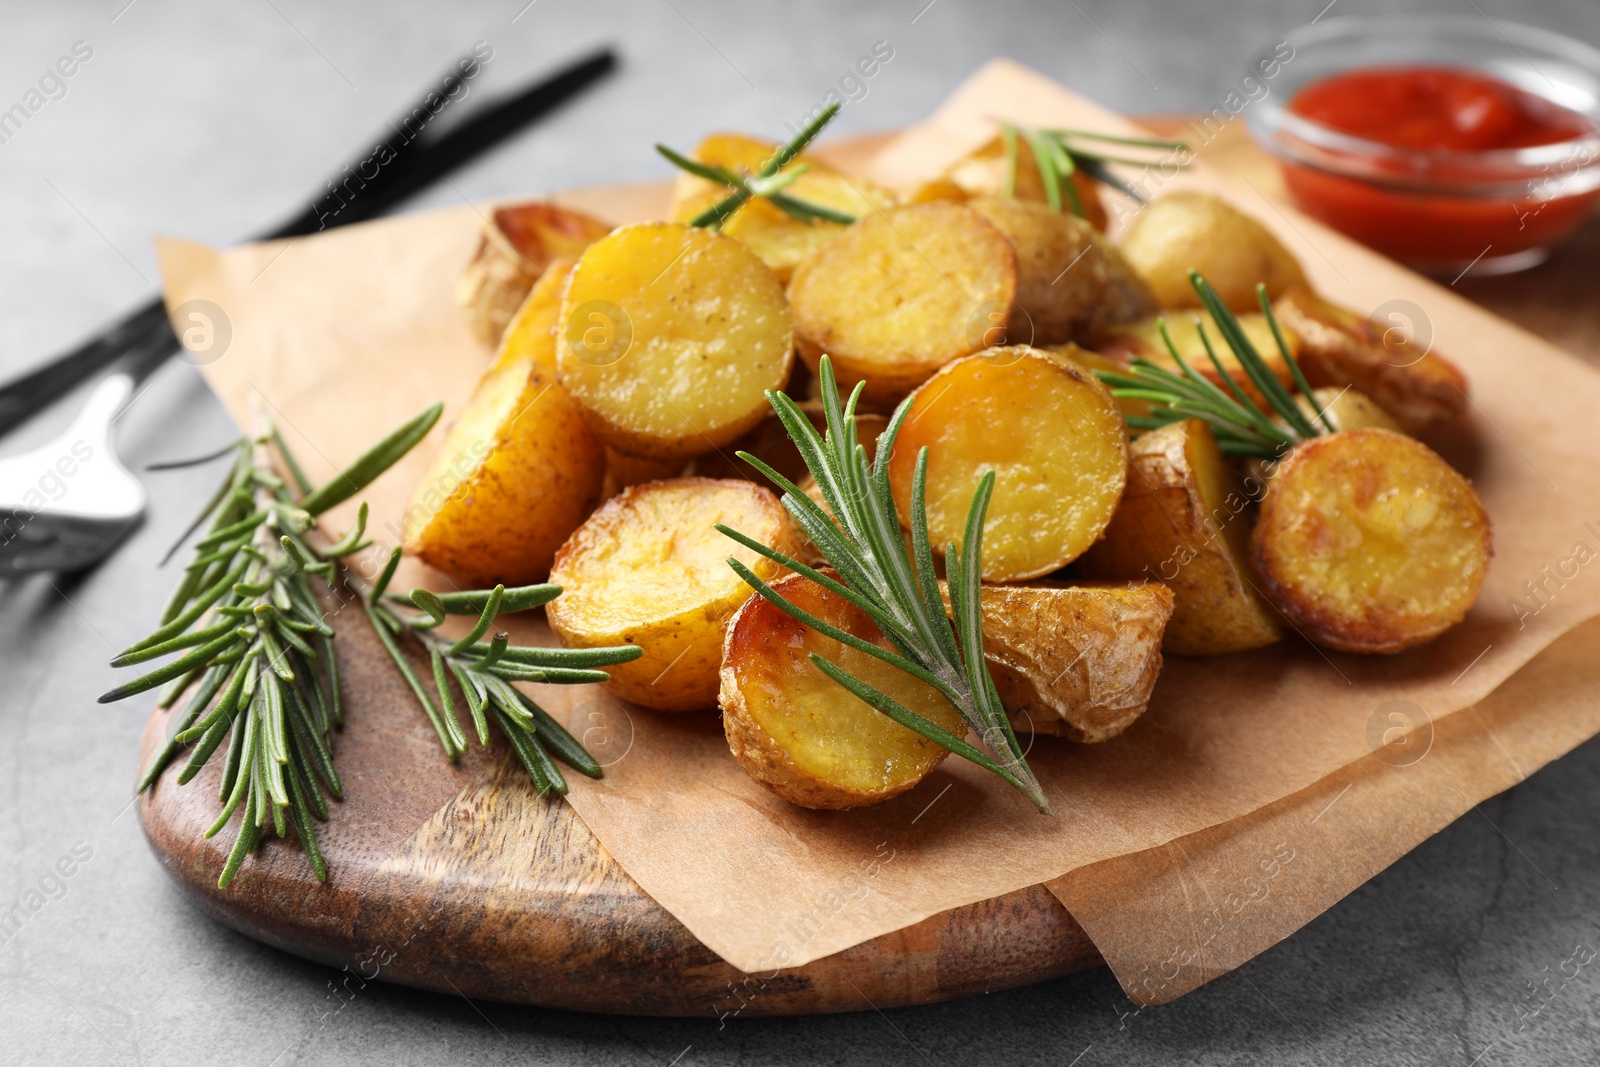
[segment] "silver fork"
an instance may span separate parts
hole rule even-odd
[[[0,459],[0,574],[80,569],[102,558],[139,523],[145,509],[145,489],[117,457],[112,441],[113,422],[132,396],[136,379],[128,373],[113,373],[99,383],[70,427],[55,439],[22,454]]]

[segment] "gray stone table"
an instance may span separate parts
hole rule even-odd
[[[1594,1063],[1600,1043],[1600,975],[1585,971],[1519,1031],[1516,1012],[1527,992],[1580,944],[1600,946],[1600,747],[1591,743],[1438,835],[1280,947],[1173,1005],[1136,1014],[1105,970],[950,1005],[839,1017],[737,1022],[596,1017],[459,1000],[374,983],[324,1026],[332,972],[254,943],[196,914],[159,871],[127,806],[145,703],[98,707],[92,698],[113,684],[108,655],[142,633],[173,578],[153,564],[186,523],[212,471],[149,473],[150,518],[107,564],[86,576],[0,580],[0,906],[42,888],[50,901],[0,947],[0,1064],[574,1063],[1027,1064]],[[5,0],[0,28],[0,110],[18,102],[73,45],[92,52],[0,149],[0,377],[28,368],[155,291],[151,236],[171,233],[225,244],[302,208],[306,192],[475,40],[495,49],[478,89],[495,92],[605,41],[622,50],[623,72],[544,125],[421,198],[414,207],[667,175],[650,143],[688,145],[709,128],[781,131],[880,40],[895,54],[839,119],[839,132],[897,127],[921,117],[984,59],[1009,54],[1120,110],[1173,112],[1208,107],[1229,89],[1254,44],[1317,15],[1327,0],[979,2],[975,0],[714,4],[709,0],[589,4],[566,0],[324,5],[300,0],[115,0],[47,5]],[[120,449],[133,465],[197,454],[226,441],[233,427],[189,365],[163,369],[118,424]],[[1591,0],[1336,0],[1335,13],[1429,7],[1520,18],[1600,44],[1600,11]],[[56,413],[3,443],[12,452],[62,425]],[[70,879],[49,877],[59,858],[76,853]]]

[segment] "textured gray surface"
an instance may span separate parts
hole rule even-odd
[[[856,1063],[1325,1063],[1486,1064],[1594,1062],[1600,1039],[1600,975],[1591,967],[1563,985],[1560,966],[1580,946],[1600,946],[1599,746],[1592,743],[1462,820],[1266,956],[1172,1006],[1136,1014],[1105,971],[951,1005],[835,1018],[738,1022],[619,1019],[530,1010],[370,985],[335,1014],[329,971],[263,947],[199,917],[168,886],[125,808],[146,701],[99,708],[92,697],[113,684],[106,658],[147,628],[172,575],[152,568],[213,476],[202,470],[148,475],[151,518],[108,564],[86,577],[0,581],[0,906],[41,888],[53,898],[0,948],[0,1063]],[[154,291],[153,234],[227,242],[299,209],[304,192],[476,39],[496,49],[479,89],[494,92],[602,41],[620,44],[625,71],[549,123],[428,195],[418,206],[666,174],[649,143],[689,144],[708,127],[775,131],[802,113],[876,40],[890,41],[896,55],[839,121],[843,131],[893,127],[917,119],[990,55],[1010,54],[1122,110],[1178,111],[1211,104],[1255,43],[1318,14],[1325,0],[1286,5],[1250,0],[1178,5],[1142,0],[985,4],[970,0],[713,5],[705,0],[645,0],[629,5],[550,0],[340,7],[295,0],[247,0],[239,5],[115,0],[97,4],[6,5],[0,49],[0,108],[7,107],[79,39],[95,54],[0,152],[0,376],[28,367]],[[197,453],[228,439],[231,424],[188,366],[164,369],[119,424],[120,447],[133,464]],[[1591,0],[1476,4],[1600,43],[1600,13]],[[1340,0],[1335,12],[1424,6],[1471,11],[1471,0],[1428,5]],[[60,881],[48,875],[75,846],[93,856]],[[3,445],[9,453],[60,423],[47,417]]]

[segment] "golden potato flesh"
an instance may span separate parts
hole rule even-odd
[[[497,208],[486,221],[477,250],[458,283],[457,297],[475,334],[489,347],[498,346],[506,327],[534,285],[555,258],[576,259],[588,245],[612,230],[611,225],[576,211],[545,202],[534,202]]]
[[[1197,420],[1186,420],[1146,432],[1132,442],[1128,488],[1103,538],[1079,561],[1078,572],[1088,577],[1162,582],[1174,592],[1176,607],[1164,635],[1165,651],[1185,655],[1217,655],[1265,646],[1281,638],[1276,612],[1257,594],[1248,567],[1249,514],[1262,489],[1260,482],[1242,484],[1218,446],[1209,428]]]
[[[1066,359],[1091,373],[1098,370],[1125,374],[1130,366],[1124,359],[1112,357],[1101,352],[1070,344],[1043,346],[1042,350],[1057,357]],[[1149,416],[1153,406],[1150,401],[1117,397],[1114,402],[1124,418]]]
[[[549,572],[555,551],[597,504],[605,469],[604,448],[586,423],[582,412],[549,370],[536,364],[524,348],[508,348],[484,375],[449,432],[429,472],[417,488],[403,521],[407,551],[471,588],[541,582]]]
[[[532,288],[503,333],[497,360],[527,358],[554,376],[557,372],[556,351],[556,334],[564,285],[576,261],[567,259],[552,260]]]
[[[1425,643],[1466,616],[1484,582],[1491,553],[1490,523],[1471,484],[1425,445],[1399,433],[1380,429],[1353,429],[1297,444],[1275,471],[1250,542],[1252,561],[1269,598],[1313,642],[1342,651],[1392,653]]]
[[[982,579],[991,582],[1012,581],[1046,575],[1078,557],[1099,538],[1117,507],[1129,471],[1125,424],[1105,386],[1074,363],[1025,346],[991,350],[953,363],[917,390],[889,461],[891,487],[902,525],[910,526],[910,499],[918,450],[929,448],[926,508],[931,542],[941,551],[948,541],[961,542],[975,489],[984,472],[996,474],[982,541]]]
[[[809,658],[814,652],[958,737],[966,734],[964,719],[935,689],[895,668],[809,629],[757,595],[745,602],[728,630],[722,659],[720,701],[729,748],[745,772],[793,803],[809,808],[846,809],[880,802],[912,788],[944,759],[948,751],[888,718],[825,675]],[[866,613],[800,575],[791,575],[773,586],[783,597],[840,629],[886,648],[890,647]]]
[[[1268,229],[1212,193],[1176,192],[1147,204],[1136,215],[1119,244],[1124,256],[1149,286],[1161,308],[1200,307],[1200,303],[1188,276],[1190,268],[1201,273],[1231,310],[1242,313],[1258,308],[1256,284],[1265,284],[1271,299],[1306,282],[1298,261]]]
[[[568,648],[637,644],[645,651],[640,659],[611,668],[608,688],[624,699],[655,710],[676,712],[709,709],[715,705],[724,626],[752,591],[725,562],[736,557],[765,580],[773,580],[780,568],[714,529],[720,522],[793,557],[800,541],[776,495],[747,481],[678,478],[635,485],[606,501],[561,547],[549,579],[565,591],[547,610],[550,627]]]
[[[1468,406],[1468,382],[1462,371],[1446,358],[1427,348],[1417,349],[1418,339],[1386,324],[1372,322],[1324,300],[1304,288],[1288,293],[1273,307],[1281,322],[1302,337],[1304,349],[1298,356],[1311,386],[1354,387],[1390,414],[1403,429],[1415,433],[1463,414]]]
[[[647,223],[621,228],[586,250],[568,280],[562,307],[558,354],[559,375],[606,443],[622,453],[665,460],[690,457],[724,446],[755,425],[769,409],[764,392],[783,388],[793,363],[793,334],[782,287],[770,270],[746,246],[720,234],[672,223]]]
[[[986,585],[980,590],[985,658],[1002,702],[1016,730],[1064,737],[1082,743],[1100,743],[1121,733],[1146,710],[1162,664],[1163,631],[1174,609],[1173,593],[1158,583],[1065,586],[1060,584]]]
[[[1235,384],[1269,415],[1272,409],[1216,326],[1203,312],[1176,311],[1110,327],[1097,333],[1091,346],[1114,359],[1129,362],[1138,357],[1176,373],[1182,373],[1161,335],[1160,328],[1164,321],[1169,336],[1186,363],[1197,373],[1220,387],[1224,381],[1211,361],[1199,332],[1202,322],[1215,354]],[[1258,312],[1237,315],[1240,327],[1276,379],[1292,392],[1295,387],[1292,374],[1264,315]],[[1298,359],[1302,355],[1299,335],[1286,327],[1282,332],[1291,355]]]
[[[748,246],[786,283],[797,264],[842,231],[842,224],[825,221],[804,222],[759,198],[746,203],[722,224],[721,232]],[[787,172],[803,165],[809,169],[783,191],[802,201],[858,218],[895,204],[894,194],[862,179],[847,177],[804,155],[783,169]],[[734,171],[756,173],[780,146],[740,135],[714,134],[704,140],[693,155],[697,161]],[[691,175],[680,175],[668,219],[688,223],[727,197],[729,188]]]
[[[980,214],[963,204],[935,202],[905,206],[863,217],[796,268],[788,289],[800,353],[814,371],[824,353],[830,356],[840,382],[847,389],[864,380],[869,401],[896,401],[950,361],[988,346],[987,330],[1008,322],[1016,297],[1017,261],[1010,242]]]

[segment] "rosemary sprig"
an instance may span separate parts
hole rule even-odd
[[[1107,165],[1115,163],[1144,167],[1169,161],[1172,153],[1187,150],[1185,142],[1156,138],[1122,137],[1085,130],[1033,128],[1001,122],[1000,134],[1007,160],[1006,196],[1014,196],[1020,167],[1020,144],[1026,143],[1034,160],[1048,204],[1053,210],[1060,211],[1064,200],[1074,215],[1085,218],[1085,211],[1072,178],[1080,170],[1096,181],[1115,188],[1141,204],[1145,199],[1134,187],[1117,176]],[[1143,157],[1114,153],[1103,145],[1166,151],[1166,158]]]
[[[1316,397],[1288,346],[1263,284],[1257,287],[1257,298],[1297,389],[1308,400],[1316,421],[1310,418],[1274,374],[1241,327],[1237,319],[1203,277],[1191,269],[1188,275],[1206,311],[1247,375],[1279,419],[1273,420],[1239,385],[1221,363],[1204,323],[1196,316],[1200,339],[1220,380],[1221,386],[1193,370],[1174,344],[1163,320],[1159,323],[1162,338],[1181,372],[1177,374],[1137,357],[1126,372],[1095,370],[1116,398],[1147,400],[1154,405],[1149,416],[1127,416],[1130,428],[1151,429],[1188,418],[1199,418],[1211,427],[1224,454],[1274,458],[1301,441],[1336,429],[1331,418]]]
[[[835,101],[826,107],[800,130],[793,139],[781,147],[753,174],[746,172],[735,173],[722,167],[703,164],[687,157],[662,144],[654,146],[661,155],[685,172],[732,189],[731,194],[690,221],[690,225],[717,230],[752,197],[761,197],[792,217],[807,224],[820,221],[849,225],[856,220],[849,214],[798,199],[781,191],[809,170],[809,165],[802,163],[783,171],[839,112],[841,105]]]
[[[115,667],[177,657],[100,697],[102,704],[165,685],[158,706],[169,707],[188,691],[170,734],[138,783],[142,794],[187,747],[193,746],[177,781],[185,785],[222,750],[221,810],[205,836],[215,836],[241,811],[240,825],[217,884],[226,887],[269,831],[281,839],[291,825],[319,882],[328,877],[313,823],[329,818],[328,798],[340,799],[344,788],[332,760],[332,732],[345,718],[334,633],[317,593],[343,595],[362,584],[344,560],[373,545],[363,538],[369,512],[363,503],[353,530],[333,544],[313,537],[315,516],[357,494],[409,451],[436,424],[442,409],[436,404],[407,422],[322,487],[313,490],[281,438],[264,418],[257,433],[236,443],[231,472],[189,532],[211,520],[154,632],[115,657]],[[490,719],[509,741],[541,793],[567,790],[551,754],[595,778],[602,770],[574,739],[510,681],[587,682],[607,679],[595,666],[634,659],[640,648],[563,650],[514,648],[504,633],[479,644],[498,614],[545,604],[562,590],[550,585],[439,595],[415,589],[410,598],[423,615],[398,614],[380,600],[400,559],[396,548],[379,578],[360,597],[364,613],[422,704],[452,760],[467,748],[449,685],[454,678],[472,715],[480,744],[488,744]],[[438,708],[396,641],[405,634],[415,635],[429,655]],[[429,632],[451,614],[475,614],[479,621],[467,638],[453,642]],[[296,483],[293,489],[274,471],[274,449]]]
[[[873,708],[924,737],[1000,776],[1028,797],[1042,813],[1051,814],[1050,805],[1026,761],[984,662],[979,589],[984,518],[994,483],[993,471],[980,478],[969,512],[962,546],[947,544],[944,555],[953,613],[947,615],[935,574],[925,510],[928,450],[919,450],[912,489],[912,546],[908,554],[890,492],[888,460],[911,405],[903,403],[879,441],[874,462],[856,437],[855,414],[862,388],[859,384],[842,407],[830,359],[824,355],[818,367],[827,428],[821,435],[789,396],[769,391],[767,396],[821,490],[831,515],[782,475],[748,452],[738,454],[784,491],[783,504],[839,576],[837,580],[722,524],[716,529],[741,544],[837,594],[870,616],[894,648],[893,652],[834,627],[787,600],[736,558],[727,562],[761,596],[808,627],[906,672],[938,690],[972,727],[989,751],[983,752],[815,653],[810,657],[818,668]]]

